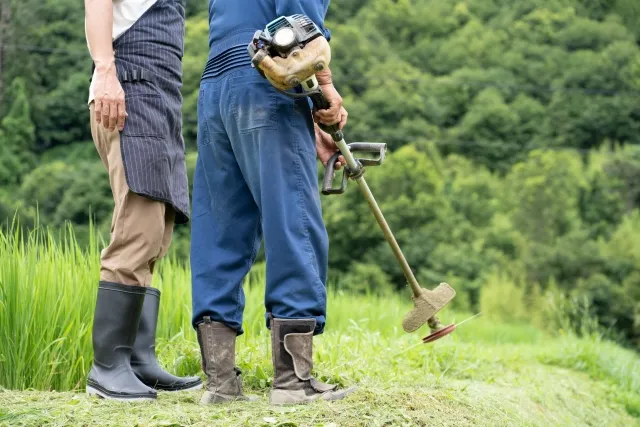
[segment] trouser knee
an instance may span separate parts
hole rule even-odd
[[[145,198],[130,192],[125,199],[116,216],[110,245],[103,251],[101,262],[101,280],[119,283],[144,286],[151,285],[152,275],[155,263],[167,253],[173,229],[173,216],[171,208],[166,207],[164,203]],[[166,212],[171,209],[171,213]]]

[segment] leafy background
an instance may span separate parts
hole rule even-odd
[[[445,279],[460,292],[455,302],[461,310],[477,310],[485,294],[505,312],[514,311],[514,301],[535,301],[535,296],[552,289],[583,303],[599,324],[629,346],[640,349],[640,161],[640,3],[631,0],[333,0],[327,23],[334,33],[332,70],[351,116],[346,133],[349,141],[386,141],[391,152],[384,166],[367,170],[368,180],[422,285],[428,287]],[[15,218],[25,227],[37,223],[57,228],[71,222],[81,243],[89,244],[91,219],[106,239],[111,217],[112,202],[107,176],[91,142],[86,101],[91,64],[84,39],[83,10],[76,0],[11,0],[0,3],[0,217],[7,228]],[[331,283],[352,292],[383,294],[404,290],[404,279],[360,194],[352,185],[344,196],[323,198],[324,213],[331,240]],[[190,175],[196,159],[196,102],[199,80],[208,53],[206,1],[189,1],[184,66],[184,129]],[[182,261],[188,257],[189,227],[179,227],[171,254]]]

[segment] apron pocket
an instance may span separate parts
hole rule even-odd
[[[147,94],[137,94],[126,96],[125,102],[128,115],[125,121],[124,129],[121,135],[131,137],[152,137],[165,138],[169,136],[169,112],[165,102],[161,95],[156,93],[151,93]]]
[[[173,170],[164,139],[146,135],[148,136],[136,137],[130,136],[123,139],[121,146],[123,161],[129,186],[132,191],[165,200],[170,200],[171,179]]]

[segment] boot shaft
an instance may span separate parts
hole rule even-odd
[[[147,287],[141,313],[137,334],[131,355],[131,367],[138,378],[146,385],[159,390],[172,391],[191,390],[201,388],[202,380],[197,376],[183,377],[178,377],[167,372],[159,363],[156,356],[156,337],[161,293],[158,289]]]
[[[131,286],[107,282],[100,282],[97,297],[93,323],[92,336],[95,362],[106,367],[125,363],[128,364],[136,338],[141,311],[145,296],[145,288],[137,286]]]
[[[272,345],[274,372],[273,386],[270,396],[270,403],[274,405],[307,403],[318,399],[327,400],[338,400],[353,392],[355,388],[350,388],[346,390],[338,390],[336,385],[326,384],[319,381],[312,376],[313,364],[313,342],[316,319],[271,319]]]
[[[221,323],[212,321],[209,317],[205,317],[203,322],[197,325],[197,335],[201,351],[202,363],[202,369],[205,373],[207,377],[207,391],[214,393],[232,396],[237,395],[241,395],[241,387],[239,379],[239,372],[235,365],[235,347],[237,332]]]
[[[140,316],[138,331],[131,356],[131,362],[139,364],[152,363],[155,359],[155,345],[157,329],[160,300],[161,293],[158,289],[147,287],[145,290],[145,295]]]
[[[311,379],[313,349],[312,343],[315,326],[315,319],[279,319],[271,318],[272,358],[274,369],[273,388],[300,389],[305,388],[305,382]]]

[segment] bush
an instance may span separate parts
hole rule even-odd
[[[389,276],[376,264],[355,262],[352,265],[348,273],[342,278],[336,288],[348,293],[370,295],[388,295],[392,293],[394,289]]]
[[[493,320],[501,322],[527,322],[531,321],[531,311],[530,307],[527,303],[527,296],[526,289],[523,285],[501,273],[495,272],[488,277],[487,282],[482,288],[480,292],[480,307],[483,313],[488,317]]]

